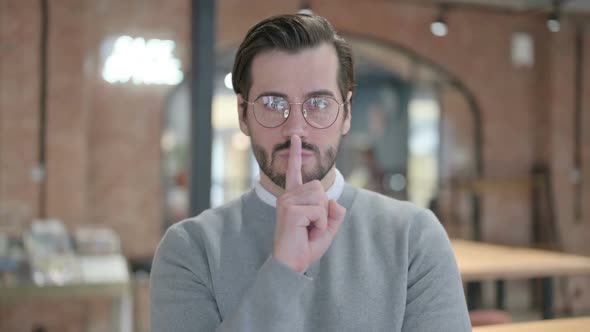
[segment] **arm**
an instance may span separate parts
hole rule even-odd
[[[150,281],[151,331],[157,332],[164,331],[213,331],[221,320],[214,295],[211,291],[211,282],[209,274],[201,272],[209,270],[204,252],[194,247],[191,243],[188,235],[181,225],[174,225],[167,230],[156,252],[152,266]]]
[[[415,331],[471,331],[471,327],[460,276],[452,248],[447,235],[441,224],[430,211],[423,211],[417,215],[410,227],[409,234],[409,256],[408,279],[406,306],[402,331],[406,332]]]
[[[167,231],[155,255],[151,276],[151,330],[155,332],[167,331],[286,331],[296,323],[296,304],[301,292],[311,279],[295,272],[272,257],[268,258],[258,271],[251,285],[245,293],[236,309],[225,317],[221,317],[212,284],[210,270],[203,243],[196,243],[190,239],[185,229],[176,224]]]

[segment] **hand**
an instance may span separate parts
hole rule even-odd
[[[345,216],[346,209],[333,200],[329,200],[320,181],[316,180],[303,184],[301,170],[302,166],[301,155],[301,139],[296,135],[292,135],[286,177],[285,193],[277,201],[277,214],[273,253],[274,258],[300,273],[306,272],[309,266],[321,258],[330,246]]]

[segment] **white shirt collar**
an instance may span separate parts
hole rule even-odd
[[[343,191],[345,182],[343,177],[341,173],[335,168],[336,173],[335,180],[331,187],[325,192],[329,200],[337,200],[341,195]],[[254,188],[257,195],[262,201],[271,206],[276,208],[276,202],[277,198],[270,192],[261,185],[260,180],[258,180],[255,184]]]

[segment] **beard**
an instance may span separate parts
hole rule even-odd
[[[334,165],[336,160],[338,147],[340,142],[337,143],[336,147],[330,147],[325,150],[323,159],[319,148],[315,145],[306,142],[302,142],[302,150],[312,151],[317,161],[316,165],[309,171],[302,170],[302,182],[305,183],[315,180],[322,180]],[[282,150],[289,149],[291,145],[290,139],[285,142],[274,146],[270,157],[263,147],[252,142],[252,146],[255,157],[259,165],[261,171],[274,183],[281,188],[285,189],[286,185],[286,173],[275,172],[274,167],[276,160],[276,154]]]

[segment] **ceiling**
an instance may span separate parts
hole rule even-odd
[[[410,0],[409,2],[428,4],[438,3],[443,4],[471,6],[480,8],[489,7],[494,9],[516,11],[548,11],[552,10],[554,0]],[[561,6],[561,11],[569,13],[581,13],[590,14],[590,0],[560,0]]]

